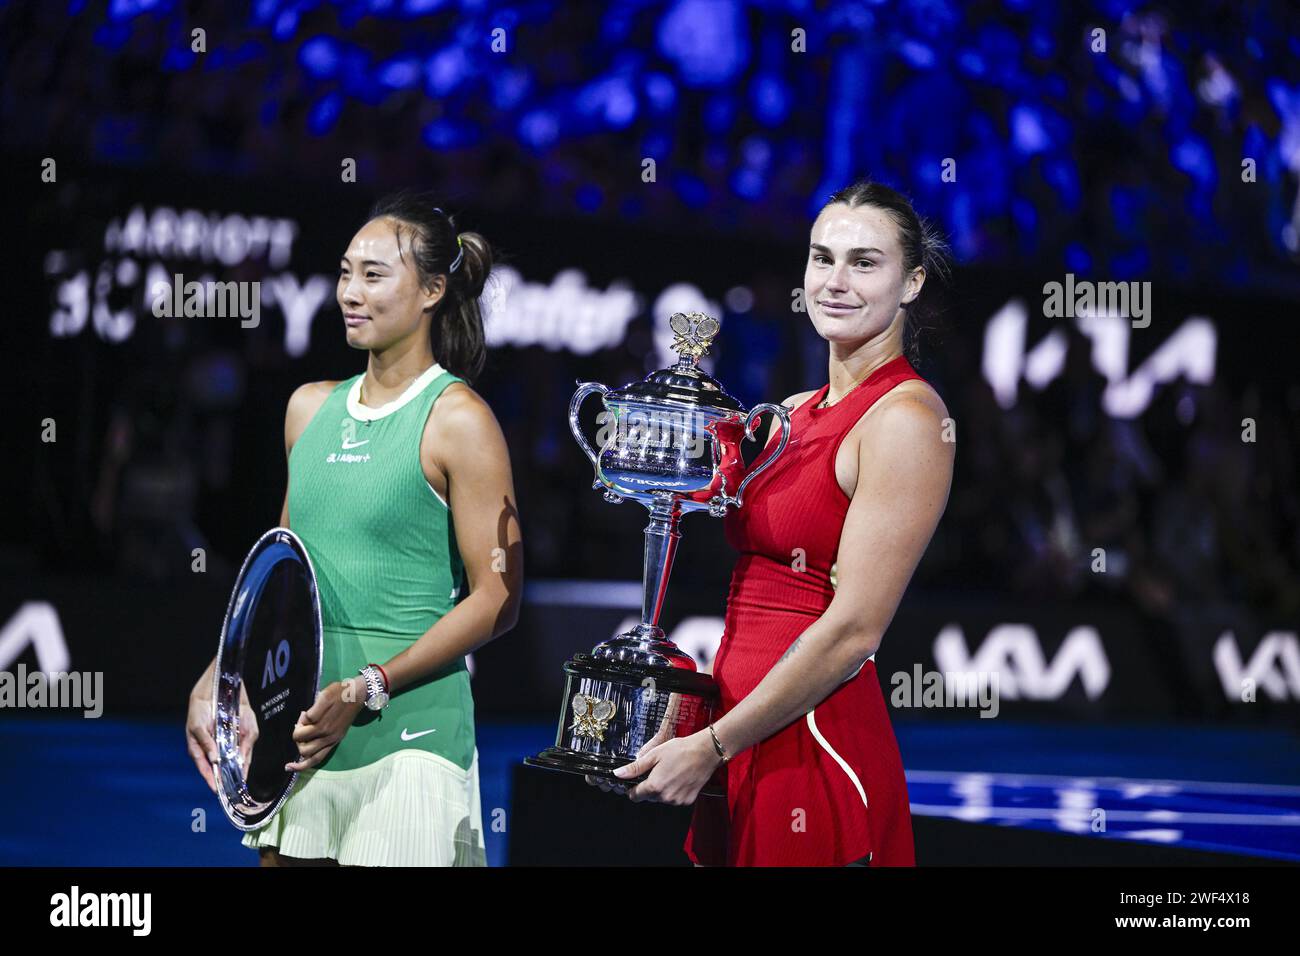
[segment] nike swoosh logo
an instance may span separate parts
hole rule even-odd
[[[404,741],[409,741],[436,732],[436,729],[428,730],[412,734],[406,729],[404,728],[401,734],[401,739]]]
[[[342,442],[342,448],[345,450],[349,450],[367,444],[370,440],[366,440],[358,442],[350,442],[345,439]]]

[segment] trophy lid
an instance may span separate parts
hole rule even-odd
[[[670,319],[670,327],[676,335],[672,347],[681,357],[677,364],[654,371],[641,380],[608,392],[605,397],[607,402],[632,401],[656,404],[666,401],[676,404],[686,404],[725,412],[744,411],[744,406],[698,365],[699,358],[706,353],[719,328],[717,320],[703,313],[675,313]]]

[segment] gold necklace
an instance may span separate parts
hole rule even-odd
[[[882,363],[862,378],[858,380],[838,399],[832,402],[828,399],[825,399],[815,407],[819,409],[833,406],[837,404],[849,395],[855,389],[869,378],[880,368],[886,363]]]
[[[871,376],[869,375],[858,381],[839,398],[833,402],[828,399],[825,399],[816,407],[820,409],[833,406],[839,403],[859,385]]]

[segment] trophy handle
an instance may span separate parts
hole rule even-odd
[[[592,463],[596,479],[593,484],[593,488],[602,487],[603,483],[599,479],[599,457],[598,453],[587,440],[579,422],[579,408],[587,396],[594,392],[598,392],[603,396],[608,392],[608,388],[603,384],[595,382],[579,383],[579,388],[572,397],[569,408],[569,422],[571,431],[582,449]]]
[[[763,460],[759,466],[751,471],[741,482],[733,499],[736,507],[741,507],[744,489],[749,482],[773,463],[783,451],[787,443],[790,431],[789,411],[783,406],[770,403],[763,403],[753,407],[745,418],[745,435],[747,440],[753,437],[753,423],[756,415],[764,411],[770,411],[781,421],[781,437],[775,450]]]

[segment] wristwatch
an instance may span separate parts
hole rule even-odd
[[[382,669],[377,664],[371,663],[362,668],[358,672],[366,682],[367,692],[365,706],[372,711],[380,711],[388,705],[390,699],[387,680]]]

